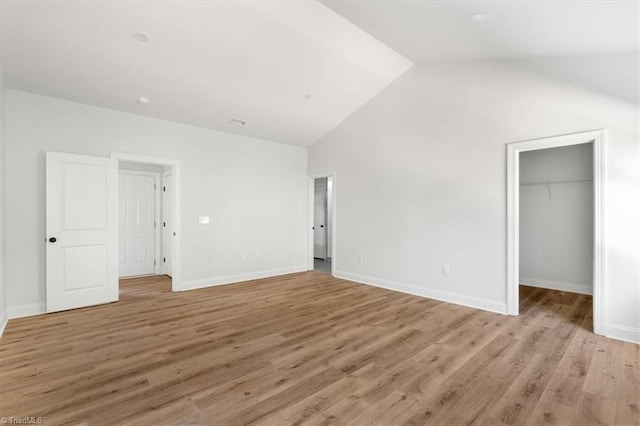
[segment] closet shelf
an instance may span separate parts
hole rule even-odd
[[[594,180],[592,179],[576,179],[574,180],[550,181],[544,182],[530,182],[520,183],[520,186],[537,185],[561,184],[571,183],[584,182],[590,182]]]

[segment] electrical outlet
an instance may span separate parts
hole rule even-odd
[[[200,216],[199,219],[199,223],[202,224],[209,224],[210,222],[209,216]]]
[[[441,273],[444,275],[450,275],[450,265],[446,264],[443,264],[441,268]]]
[[[362,254],[358,254],[357,258],[358,262],[362,263],[364,260],[364,258]]]

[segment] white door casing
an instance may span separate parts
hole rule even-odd
[[[326,193],[327,199],[327,215],[326,219],[327,223],[327,229],[326,233],[327,237],[327,258],[333,258],[333,240],[332,236],[333,230],[333,177],[327,177],[327,189]]]
[[[120,277],[154,274],[156,259],[155,247],[156,225],[155,199],[156,189],[156,175],[151,172],[141,172],[121,170],[119,176],[119,270]]]
[[[159,165],[164,167],[166,171],[172,175],[171,180],[171,199],[172,205],[170,209],[170,215],[172,227],[171,231],[171,283],[172,291],[182,291],[186,289],[182,286],[181,271],[181,198],[181,165],[179,160],[165,158],[119,153],[111,153],[110,157],[118,160],[142,164]],[[157,249],[160,255],[163,247],[159,246]],[[164,273],[158,268],[157,273]],[[159,206],[157,211],[162,210]],[[162,240],[159,237],[158,241]]]
[[[606,172],[605,167],[605,154],[606,132],[602,129],[507,144],[507,292],[507,313],[511,315],[519,315],[519,230],[520,226],[519,209],[519,156],[521,152],[586,143],[593,143],[594,149],[594,166],[593,183],[594,199],[593,278],[593,328],[595,334],[606,335],[606,312],[605,233],[604,200]]]
[[[118,301],[118,163],[115,159],[51,152],[46,152],[46,311],[52,312]]]
[[[171,171],[163,174],[162,203],[162,246],[161,273],[172,276],[172,252],[173,230],[172,211],[173,213],[173,179]]]

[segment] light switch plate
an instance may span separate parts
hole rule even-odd
[[[199,219],[199,223],[202,224],[209,224],[209,216],[200,216]]]

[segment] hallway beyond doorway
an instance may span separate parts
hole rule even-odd
[[[314,270],[324,273],[329,274],[331,274],[331,258],[327,257],[325,260],[316,258],[314,258]]]

